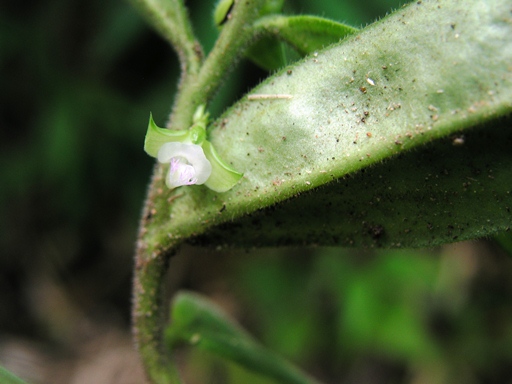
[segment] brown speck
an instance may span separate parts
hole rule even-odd
[[[366,134],[368,138],[371,138],[372,137],[372,133],[371,132],[367,132]]]
[[[287,70],[287,74],[290,75],[292,74],[292,70]]]
[[[367,92],[367,88],[363,86],[358,89],[364,94]]]

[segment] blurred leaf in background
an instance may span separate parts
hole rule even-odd
[[[235,269],[229,272],[229,285],[211,282],[203,288],[230,312],[238,317],[264,345],[297,363],[324,382],[371,383],[404,383],[415,382],[438,383],[507,383],[512,377],[512,309],[512,285],[509,278],[512,272],[512,262],[493,244],[480,241],[456,244],[433,250],[356,251],[325,248],[311,250],[291,249],[286,251],[260,250],[244,255],[236,253]],[[239,381],[240,369],[194,352],[195,359],[202,355],[202,365],[212,377],[223,378],[219,382],[259,383],[262,378],[252,379],[249,374]],[[196,262],[196,274],[201,262]]]

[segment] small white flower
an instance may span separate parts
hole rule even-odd
[[[234,187],[243,176],[220,158],[212,144],[207,140],[206,127],[208,120],[208,114],[203,106],[199,106],[193,117],[193,125],[187,130],[173,130],[158,127],[150,114],[147,132],[144,143],[144,150],[151,156],[157,158],[159,162],[169,166],[165,181],[168,187],[172,189],[182,186],[196,184],[202,184],[216,192],[225,192]]]
[[[176,142],[169,142],[162,145],[158,152],[157,158],[160,163],[170,164],[168,172],[166,176],[166,185],[171,189],[184,185],[201,184],[205,183],[212,173],[212,166],[210,162],[206,157],[204,152],[201,146],[196,144]]]

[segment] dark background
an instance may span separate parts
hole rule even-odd
[[[0,2],[0,362],[33,383],[136,383],[142,380],[129,333],[133,251],[139,215],[154,161],[143,152],[143,141],[150,110],[161,126],[170,110],[179,75],[177,59],[171,48],[147,25],[127,2],[43,0],[18,2],[10,0]],[[186,247],[180,255],[182,268],[176,279],[179,286],[206,293],[244,323],[263,343],[298,362],[327,383],[502,383],[512,380],[512,265],[506,254],[489,240],[424,251],[376,252],[334,249],[300,249],[210,252]],[[287,11],[320,15],[361,27],[399,6],[397,1],[379,0],[357,2],[290,0]],[[214,358],[192,350],[181,365],[190,383],[264,382]],[[267,74],[244,61],[229,77],[210,109],[214,117]],[[198,36],[208,51],[217,35],[212,20],[213,1],[187,1]]]

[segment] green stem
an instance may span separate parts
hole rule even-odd
[[[216,43],[206,59],[197,76],[191,76],[183,80],[181,91],[178,95],[174,106],[169,125],[176,129],[185,129],[191,124],[193,114],[199,105],[207,104],[212,98],[229,72],[233,69],[234,64],[254,37],[253,23],[259,17],[259,11],[264,4],[265,0],[248,0],[244,1],[236,0],[231,19],[226,22]]]
[[[198,73],[203,59],[202,47],[195,37],[193,31],[187,12],[182,0],[130,0],[136,9],[148,19],[148,20],[165,39],[169,41],[177,52],[180,62],[183,76],[194,75]]]
[[[231,19],[226,24],[216,44],[202,65],[196,40],[193,36],[182,1],[176,0],[130,0],[148,16],[157,28],[173,45],[178,52],[182,66],[183,74],[179,90],[169,125],[176,129],[187,129],[191,124],[194,113],[199,105],[205,104],[211,99],[229,70],[253,37],[253,25],[265,0],[236,0]],[[158,192],[161,187],[161,176],[155,171],[146,202],[140,229],[137,247],[133,297],[133,326],[135,339],[148,377],[151,383],[164,384],[181,382],[171,357],[163,342],[163,330],[167,320],[168,303],[163,303],[162,289],[168,267],[169,259],[178,246],[178,241],[164,247],[160,242],[160,238],[151,234],[159,232],[161,222],[169,220],[167,209],[155,210],[155,203],[163,198]]]
[[[176,250],[177,244],[166,249],[160,249],[149,233],[153,222],[152,214],[155,210],[154,202],[158,197],[155,193],[157,183],[161,183],[161,178],[156,175],[156,171],[149,190],[149,195],[144,208],[137,245],[133,291],[133,308],[132,317],[134,337],[147,375],[151,383],[158,384],[176,384],[181,383],[177,369],[163,342],[163,330],[167,320],[166,315],[167,304],[163,302],[163,283],[168,268],[169,258]]]

